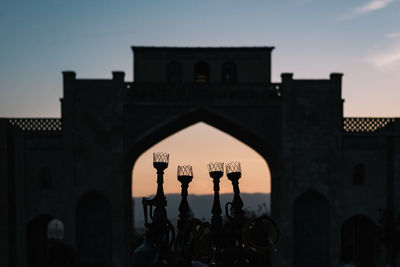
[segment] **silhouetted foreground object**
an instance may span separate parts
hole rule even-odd
[[[187,222],[192,216],[191,210],[187,200],[189,183],[192,181],[193,177],[193,173],[192,166],[188,165],[183,165],[185,166],[178,166],[177,173],[178,180],[181,184],[181,201],[179,207],[179,212],[178,229],[181,230],[184,228]]]
[[[239,181],[241,174],[241,167],[239,162],[228,163],[226,167],[226,173],[233,186],[234,196],[232,202],[228,202],[225,207],[227,221],[223,222],[221,205],[219,197],[219,184],[224,172],[224,163],[218,162],[208,164],[209,175],[213,180],[214,199],[211,211],[212,215],[211,222],[204,222],[192,217],[187,199],[188,191],[188,186],[193,177],[192,167],[188,165],[178,167],[177,176],[182,185],[181,202],[179,208],[178,233],[175,240],[175,231],[166,215],[166,201],[162,186],[163,181],[162,177],[163,171],[168,165],[169,155],[164,153],[154,153],[154,165],[157,169],[158,179],[157,195],[152,199],[143,198],[143,203],[146,231],[142,245],[134,251],[133,260],[133,266],[141,267],[148,266],[178,266],[186,267],[203,265],[204,266],[271,266],[270,256],[271,250],[276,253],[276,246],[279,240],[279,232],[276,224],[267,214],[257,218],[248,218],[243,211],[243,202],[240,196]],[[171,249],[174,242],[174,253]],[[149,216],[153,222],[147,221]],[[158,209],[159,215],[155,214]]]
[[[277,253],[270,259],[274,267],[304,267],[327,264],[335,267],[346,258],[350,245],[357,248],[363,238],[348,239],[353,232],[358,237],[359,231],[348,231],[347,221],[355,216],[362,215],[377,228],[378,250],[372,252],[377,267],[399,264],[399,220],[396,206],[400,204],[400,118],[343,117],[342,73],[332,73],[327,77],[297,79],[293,73],[282,73],[277,82],[271,80],[271,62],[273,47],[153,47],[133,46],[133,81],[126,80],[124,72],[114,71],[109,79],[93,79],[81,78],[73,71],[63,71],[63,92],[60,118],[0,118],[0,266],[19,267],[36,267],[45,264],[49,243],[46,237],[46,227],[50,220],[57,218],[64,223],[65,230],[65,242],[72,245],[79,256],[79,264],[118,267],[131,265],[133,221],[132,198],[132,169],[138,157],[156,143],[185,128],[199,122],[208,124],[233,136],[259,153],[267,162],[271,176],[271,216],[282,229]],[[203,233],[212,226],[199,221],[187,222],[190,228],[184,232]],[[265,218],[251,222],[248,236],[255,236],[251,229],[270,223]],[[372,262],[370,253],[355,253],[355,260]],[[242,239],[249,246],[265,245],[253,239]],[[241,210],[233,207],[233,201],[228,206],[229,217]],[[208,245],[204,245],[205,250],[192,256],[209,255]],[[201,238],[200,243],[208,244],[209,239]],[[379,210],[384,210],[379,222]]]
[[[152,199],[143,198],[142,202],[144,211],[146,232],[143,245],[136,249],[133,256],[133,266],[171,266],[175,263],[170,249],[172,248],[175,237],[175,231],[172,223],[168,220],[166,208],[167,203],[163,188],[163,177],[164,171],[168,166],[169,158],[169,154],[160,152],[162,153],[153,153],[153,165],[157,172],[157,191],[155,197]],[[148,221],[150,217],[151,222]]]

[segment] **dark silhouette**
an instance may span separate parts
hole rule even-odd
[[[132,206],[132,169],[138,157],[153,145],[174,133],[198,122],[203,122],[224,131],[255,150],[267,161],[271,176],[271,218],[283,231],[270,264],[281,267],[304,266],[333,266],[350,257],[346,248],[341,254],[342,242],[347,242],[347,234],[342,237],[342,228],[348,234],[346,221],[356,215],[364,216],[377,225],[378,244],[382,252],[375,257],[375,266],[389,265],[394,266],[399,255],[400,236],[399,232],[400,218],[396,207],[400,201],[400,168],[397,160],[400,156],[399,136],[400,130],[398,118],[343,118],[342,73],[332,73],[324,79],[296,79],[292,73],[283,73],[278,83],[271,80],[271,55],[274,47],[188,47],[150,47],[134,46],[134,81],[126,81],[124,72],[114,71],[111,79],[81,79],[72,71],[63,71],[63,95],[61,101],[61,118],[0,118],[0,252],[0,266],[24,267],[45,263],[48,244],[45,235],[46,224],[52,218],[61,218],[65,226],[65,242],[74,247],[80,266],[96,265],[130,267],[132,263],[133,225]],[[269,224],[266,219],[251,222],[256,226]],[[363,262],[371,256],[363,258],[358,253],[356,259]]]

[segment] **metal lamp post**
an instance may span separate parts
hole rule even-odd
[[[219,195],[220,187],[219,188],[220,179],[223,175],[224,171],[224,163],[218,162],[214,162],[216,163],[209,163],[208,165],[208,169],[210,177],[213,178],[213,183],[214,197],[212,209],[211,211],[212,215],[211,222],[211,226],[213,231],[219,231],[221,228],[222,224],[222,220],[221,213],[222,213]]]
[[[231,209],[231,213],[233,216],[233,218],[237,218],[242,217],[244,213],[242,207],[243,209],[243,202],[240,196],[239,181],[241,177],[241,166],[239,162],[231,162],[226,165],[226,174],[229,180],[232,182],[234,194],[234,197],[232,202],[227,203],[226,208],[226,212],[227,216],[231,218],[231,216],[229,216],[228,208],[228,204],[232,205]]]
[[[178,229],[182,230],[187,221],[191,216],[191,212],[190,207],[187,200],[189,183],[192,181],[193,177],[193,171],[192,166],[188,165],[183,165],[185,166],[178,166],[177,170],[177,174],[178,180],[181,184],[181,201],[179,206],[179,210]]]

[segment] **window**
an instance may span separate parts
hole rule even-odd
[[[64,225],[61,221],[57,219],[54,219],[48,223],[47,228],[47,237],[48,239],[63,240],[64,238]]]
[[[353,177],[352,184],[355,185],[363,185],[364,183],[365,172],[365,168],[364,164],[358,163],[360,164],[356,164],[353,169]]]
[[[182,81],[182,67],[180,63],[176,61],[171,61],[171,62],[167,64],[167,82],[170,83],[181,83]]]
[[[50,170],[48,167],[43,167],[40,173],[40,188],[44,190],[50,190],[52,187],[52,178]]]
[[[197,83],[207,83],[209,80],[209,66],[206,62],[202,61],[195,64],[194,71],[195,76],[194,77],[194,81]]]
[[[223,83],[228,83],[237,81],[236,80],[236,65],[232,62],[227,62],[222,65],[222,79],[221,79]]]

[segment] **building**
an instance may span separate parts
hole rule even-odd
[[[147,149],[160,140],[192,124],[203,121],[230,134],[254,149],[265,158],[271,171],[272,215],[280,227],[281,237],[277,252],[273,256],[273,266],[336,266],[350,258],[358,261],[364,266],[380,266],[390,252],[378,253],[378,236],[382,228],[379,223],[380,209],[392,210],[394,203],[399,203],[400,164],[398,159],[400,155],[399,121],[395,118],[344,118],[341,91],[342,74],[332,73],[328,79],[295,80],[290,72],[282,74],[280,83],[271,83],[271,47],[180,48],[176,47],[140,47],[134,46],[134,82],[125,81],[124,72],[113,72],[112,79],[79,79],[73,71],[63,72],[63,97],[61,101],[62,118],[0,118],[0,252],[1,266],[39,266],[46,260],[47,224],[54,219],[61,221],[64,229],[64,242],[74,248],[80,259],[81,266],[130,266],[132,251],[131,173],[135,160]],[[390,229],[391,216],[387,216],[386,230]],[[387,239],[386,244],[395,241]]]

